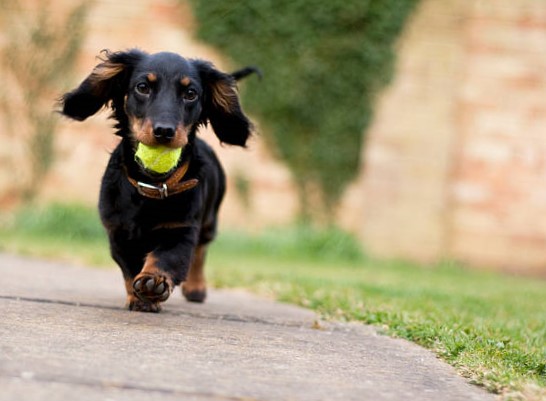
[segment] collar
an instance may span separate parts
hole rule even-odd
[[[164,199],[170,196],[175,195],[193,188],[198,185],[198,179],[190,179],[185,181],[181,181],[187,172],[189,165],[189,161],[187,161],[174,171],[166,181],[155,184],[150,184],[135,180],[129,176],[126,170],[128,180],[137,190],[142,196],[154,199]]]

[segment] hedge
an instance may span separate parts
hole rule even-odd
[[[218,0],[190,0],[198,23],[198,37],[212,44],[232,59],[234,66],[257,65],[263,72],[264,77],[261,81],[252,79],[244,84],[243,101],[246,110],[258,118],[268,144],[289,167],[299,188],[303,214],[312,215],[321,210],[323,215],[336,204],[348,184],[358,174],[366,130],[372,120],[375,97],[393,76],[396,41],[418,0],[252,0],[235,2]]]

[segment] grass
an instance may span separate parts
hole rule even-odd
[[[44,207],[28,206],[11,215],[0,214],[0,250],[9,252],[79,263],[100,266],[113,265],[109,254],[106,235],[100,223],[97,211],[84,206],[78,205],[51,204]]]
[[[471,381],[501,395],[504,400],[546,400],[546,282],[539,279],[517,277],[466,269],[457,264],[445,262],[432,266],[424,266],[402,261],[382,261],[369,258],[362,254],[353,238],[336,229],[319,232],[304,226],[272,230],[254,236],[243,233],[223,233],[210,249],[208,268],[209,281],[216,287],[243,287],[285,301],[314,309],[326,318],[356,321],[375,325],[387,334],[408,339],[432,350]],[[43,209],[30,208],[0,221],[0,249],[87,263],[112,266],[108,253],[106,239],[95,212],[79,206],[53,205]]]

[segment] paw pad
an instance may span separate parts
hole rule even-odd
[[[133,285],[134,295],[140,300],[147,303],[157,303],[166,301],[170,295],[171,289],[166,277],[162,276],[143,275],[138,277],[134,280]]]

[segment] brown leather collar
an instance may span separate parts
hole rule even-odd
[[[175,170],[167,180],[163,182],[155,184],[149,184],[138,181],[132,178],[127,174],[128,181],[137,189],[140,194],[146,197],[154,199],[164,199],[168,197],[185,191],[195,187],[198,183],[198,179],[190,179],[185,181],[181,181],[185,175],[189,167],[189,161],[183,164],[176,170]]]

